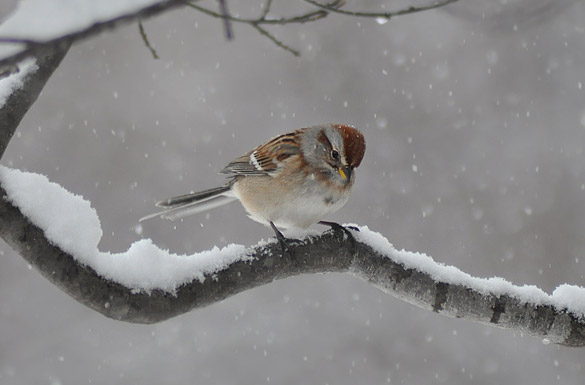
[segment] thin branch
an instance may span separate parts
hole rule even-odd
[[[426,6],[418,7],[412,6],[402,10],[386,12],[369,12],[349,11],[341,9],[337,7],[332,7],[327,4],[322,4],[313,0],[303,0],[306,2],[329,12],[352,16],[374,18],[379,18],[390,19],[391,17],[403,15],[416,13],[442,7],[459,0],[443,0]]]
[[[324,18],[330,13],[335,13],[358,17],[366,17],[390,19],[391,17],[415,13],[442,7],[458,0],[443,0],[430,5],[419,7],[410,7],[402,10],[389,12],[376,13],[349,11],[341,9],[345,4],[345,0],[336,0],[326,3],[320,3],[314,0],[303,0],[312,5],[321,8],[321,10],[306,13],[292,17],[268,18],[268,14],[273,0],[269,0],[264,7],[260,16],[256,19],[250,18],[242,18],[229,15],[223,11],[219,13],[198,5],[191,3],[187,3],[188,6],[207,15],[227,21],[248,24],[275,43],[278,46],[297,56],[301,55],[299,51],[294,49],[287,45],[265,29],[261,25],[266,24],[285,25],[293,23],[305,23],[315,21]]]
[[[219,4],[222,17],[222,18],[224,22],[224,26],[227,40],[231,40],[233,35],[232,30],[231,23],[229,19],[229,13],[227,7],[226,0],[219,0]]]
[[[147,48],[149,49],[154,59],[159,59],[159,57],[155,49],[151,45],[147,35],[143,26],[142,20],[139,20],[139,29],[140,35]]]
[[[310,4],[321,9],[290,17],[272,18],[268,16],[273,0],[268,0],[259,18],[240,18],[229,15],[227,11],[215,12],[195,4],[196,0],[187,1],[183,0],[161,0],[161,1],[131,13],[119,16],[102,22],[98,22],[84,29],[46,41],[39,41],[10,37],[0,37],[0,43],[23,44],[21,49],[8,57],[0,58],[0,74],[10,71],[14,65],[28,57],[35,56],[50,52],[60,45],[69,45],[74,42],[94,35],[109,29],[113,29],[138,19],[144,19],[182,5],[186,5],[212,17],[221,18],[225,23],[232,22],[246,23],[261,31],[256,27],[263,24],[284,25],[296,23],[304,23],[316,21],[325,17],[330,13],[339,13],[353,16],[389,18],[395,16],[419,12],[443,6],[458,0],[444,0],[438,3],[423,7],[411,7],[401,11],[381,13],[373,13],[345,11],[341,9],[345,4],[345,0],[333,0],[327,3],[319,3],[313,0],[304,0]],[[275,37],[264,29],[262,33],[276,43]],[[281,42],[279,46],[286,49],[287,45]],[[226,29],[226,34],[231,34],[231,30]],[[287,49],[288,52],[299,51]]]
[[[314,11],[290,17],[272,18],[267,17],[266,7],[265,9],[259,18],[242,18],[230,15],[224,15],[188,1],[185,5],[209,16],[216,18],[222,19],[226,18],[233,22],[249,24],[263,24],[284,25],[298,23],[305,23],[319,20],[327,16],[328,12],[322,10]],[[342,1],[337,0],[327,4],[334,8],[335,4],[342,3]]]
[[[292,48],[276,38],[276,37],[260,26],[260,25],[256,24],[252,24],[253,27],[263,35],[270,39],[272,41],[278,46],[293,54],[295,56],[300,56],[300,52],[299,51]]]
[[[0,70],[5,66],[14,65],[28,57],[39,56],[59,49],[60,46],[67,46],[76,41],[84,39],[102,32],[106,30],[110,30],[129,23],[139,19],[144,19],[149,17],[172,9],[185,4],[185,0],[163,0],[152,5],[145,7],[134,12],[116,17],[106,21],[96,23],[88,27],[78,31],[46,41],[40,42],[7,37],[0,38],[0,42],[9,43],[23,43],[24,47],[16,53],[7,57],[0,59]]]
[[[262,13],[260,17],[262,19],[266,19],[267,16],[270,11],[270,9],[272,4],[272,0],[267,0]]]
[[[278,46],[293,54],[295,56],[300,56],[300,52],[287,45],[261,26],[262,24],[284,25],[296,23],[305,23],[319,20],[327,16],[329,12],[323,11],[314,11],[291,17],[283,17],[275,19],[267,17],[273,0],[269,0],[265,6],[260,16],[256,19],[235,17],[230,15],[226,12],[219,13],[193,3],[187,3],[186,5],[200,12],[212,17],[221,19],[225,22],[234,22],[247,24],[253,27],[264,36],[268,38]],[[340,7],[345,3],[344,0],[335,0],[326,4],[328,7],[335,8]]]

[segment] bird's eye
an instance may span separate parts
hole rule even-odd
[[[336,160],[340,159],[339,158],[339,154],[337,150],[332,150],[331,153],[331,157]]]

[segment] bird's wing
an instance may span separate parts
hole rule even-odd
[[[280,164],[290,157],[300,153],[300,139],[299,135],[303,130],[299,130],[278,136],[248,153],[230,162],[221,172],[225,174],[240,175],[272,175],[278,171]]]

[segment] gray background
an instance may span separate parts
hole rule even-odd
[[[386,235],[396,247],[425,253],[479,277],[501,276],[517,284],[535,284],[549,292],[564,282],[585,286],[585,7],[582,2],[533,0],[490,2],[468,0],[443,9],[394,19],[382,26],[370,20],[333,16],[314,24],[271,28],[282,40],[303,52],[299,59],[282,50],[247,26],[235,25],[235,41],[225,42],[221,23],[184,8],[145,22],[145,27],[161,58],[153,61],[134,24],[75,45],[21,125],[1,164],[38,172],[90,200],[100,215],[104,232],[100,249],[120,252],[143,236],[176,253],[190,253],[233,242],[251,245],[272,235],[270,230],[248,220],[238,203],[176,223],[153,219],[137,232],[136,219],[152,211],[154,200],[223,183],[218,172],[227,162],[268,138],[291,129],[324,122],[352,123],[364,132],[368,147],[350,203],[331,220],[363,224]],[[422,311],[385,294],[346,274],[296,276],[239,295],[157,325],[133,325],[109,320],[77,303],[40,276],[5,244],[0,242],[0,383],[5,384],[433,384],[579,384],[585,376],[585,350],[543,344],[539,339]],[[379,10],[379,3],[349,3],[348,9]],[[231,2],[232,11],[253,15],[243,2]],[[291,1],[284,12],[297,12],[305,5]]]

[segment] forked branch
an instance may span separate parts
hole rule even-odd
[[[585,346],[585,320],[580,316],[550,304],[532,303],[516,296],[478,289],[468,285],[454,283],[434,277],[432,273],[421,268],[410,268],[395,258],[397,251],[390,247],[385,250],[374,249],[368,242],[349,240],[344,232],[328,231],[319,236],[306,238],[283,253],[278,243],[260,245],[250,249],[238,260],[202,280],[193,280],[178,288],[174,294],[159,289],[146,293],[103,278],[92,268],[79,262],[75,255],[71,255],[49,241],[43,230],[34,224],[15,206],[7,199],[7,192],[0,186],[0,236],[26,260],[50,281],[75,299],[107,317],[122,321],[140,323],[154,323],[214,303],[237,293],[287,277],[310,273],[345,272],[353,275],[400,299],[437,313],[519,331],[559,344],[571,346]],[[48,54],[37,57],[38,70],[29,72],[0,108],[0,157],[4,151],[18,125],[67,51],[68,44],[58,44]]]
[[[369,12],[353,11],[342,9],[346,4],[345,0],[335,0],[323,3],[313,0],[303,0],[307,3],[319,9],[317,10],[311,10],[291,17],[280,16],[274,17],[269,15],[273,2],[270,0],[265,3],[262,11],[259,17],[255,18],[249,18],[233,16],[222,10],[218,12],[194,3],[187,3],[188,6],[206,15],[223,20],[226,25],[226,32],[228,22],[240,23],[250,25],[277,45],[296,56],[300,55],[299,51],[290,47],[265,28],[265,25],[282,25],[313,22],[324,18],[331,13],[354,17],[377,18],[388,20],[393,17],[421,12],[441,7],[457,1],[458,0],[443,0],[424,6],[416,7],[412,6],[402,9],[394,11],[378,12]]]

